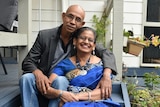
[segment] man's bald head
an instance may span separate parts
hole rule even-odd
[[[67,13],[71,12],[69,11],[74,11],[75,9],[76,13],[78,11],[80,15],[84,16],[82,17],[84,21],[85,16],[85,12],[83,8],[79,5],[70,5],[66,12]]]

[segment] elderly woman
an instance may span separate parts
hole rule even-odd
[[[94,55],[95,46],[96,40],[96,34],[94,30],[92,28],[88,27],[82,27],[75,32],[73,36],[73,44],[75,47],[75,55],[69,58],[62,60],[52,71],[52,73],[49,78],[51,82],[55,80],[58,76],[66,76],[66,77],[69,81],[69,86],[67,87],[67,91],[70,91],[71,95],[73,99],[71,102],[67,102],[64,94],[66,93],[66,91],[60,90],[60,97],[59,95],[60,100],[51,100],[49,104],[50,107],[54,107],[55,106],[55,102],[60,101],[59,106],[68,107],[74,107],[76,104],[76,107],[83,106],[89,106],[94,107],[93,105],[106,107],[109,105],[111,105],[115,107],[119,107],[120,105],[110,100],[106,100],[102,99],[103,97],[100,88],[98,90],[96,87],[101,78],[103,74],[103,66],[102,62],[100,58]],[[68,98],[70,97],[69,95]]]

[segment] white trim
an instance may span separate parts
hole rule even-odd
[[[57,10],[58,12],[57,5],[58,5],[57,0],[56,1],[56,26],[58,26],[57,23],[57,12],[58,14]]]
[[[41,19],[42,15],[41,14],[42,10],[41,5],[42,5],[41,0],[39,0],[39,30],[41,30]]]
[[[143,5],[143,13],[144,13],[142,17],[143,22],[142,25],[142,35],[144,35],[144,26],[146,26],[149,27],[147,26],[154,27],[160,27],[160,22],[148,22],[146,21],[147,19],[146,20],[147,16],[147,0],[144,0]],[[152,63],[143,63],[143,50],[142,52],[140,62],[140,66],[149,67],[160,67],[160,64]]]
[[[113,28],[112,26],[113,34],[113,52],[115,56],[116,60],[117,69],[118,71],[118,75],[116,76],[116,80],[121,80],[122,78],[122,56],[123,44],[122,40],[123,42],[123,0],[113,0]]]
[[[65,12],[69,5],[69,0],[62,0],[62,12]]]
[[[27,34],[14,33],[6,32],[1,32],[0,30],[0,47],[4,47],[17,46],[27,46]]]

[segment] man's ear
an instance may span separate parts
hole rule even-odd
[[[64,20],[65,16],[66,13],[64,11],[62,14],[62,20]]]
[[[86,23],[83,21],[82,24],[82,26]]]

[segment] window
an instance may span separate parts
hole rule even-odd
[[[160,0],[146,0],[148,1],[147,4],[147,22],[160,22]]]
[[[144,1],[146,5],[143,6],[145,6],[145,10],[144,19],[145,19],[143,25],[144,25],[143,28],[145,30],[143,30],[145,37],[150,38],[151,34],[160,35],[160,0],[146,0],[148,1]],[[142,65],[143,66],[152,66],[150,67],[160,66],[160,46],[154,47],[156,46],[150,45],[149,47],[145,47],[143,50]]]
[[[156,47],[152,45],[150,45],[150,46],[143,49],[143,62],[146,63],[154,63],[152,64],[157,63],[158,64],[159,63],[160,65],[160,47],[158,46]],[[150,38],[151,34],[160,35],[160,27],[150,27],[144,26],[144,35],[148,38]]]

